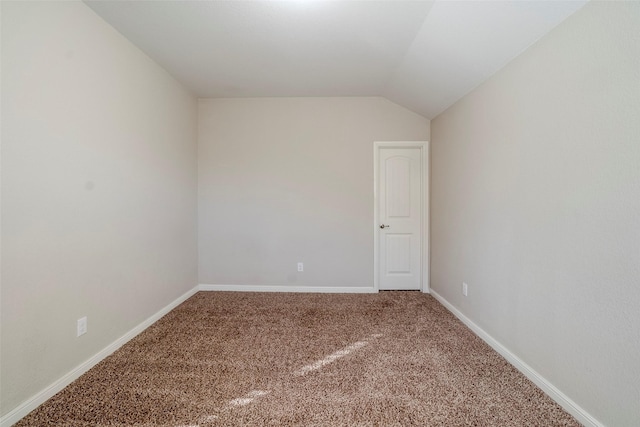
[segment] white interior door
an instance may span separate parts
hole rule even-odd
[[[378,146],[377,187],[378,191],[377,204],[377,235],[378,246],[377,267],[379,290],[423,290],[423,198],[425,194],[423,183],[423,147],[408,147]]]

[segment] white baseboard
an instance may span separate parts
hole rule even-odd
[[[277,286],[265,285],[241,285],[219,284],[200,284],[198,288],[201,291],[224,291],[247,292],[280,292],[303,293],[378,293],[373,287],[336,287],[338,286],[326,287],[288,286],[284,285]]]
[[[143,331],[198,291],[198,287],[195,287],[184,294],[138,325],[95,355],[75,368],[53,383],[5,415],[0,420],[0,427],[8,427],[13,425],[33,410],[67,386],[98,363]]]
[[[431,289],[430,294],[451,312],[483,340],[543,391],[551,398],[586,427],[604,427],[604,425],[598,421],[586,411],[558,389],[550,382],[476,324],[435,291]]]

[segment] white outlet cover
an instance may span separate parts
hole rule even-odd
[[[302,262],[300,262],[297,264],[297,268],[298,272],[302,272],[304,271],[304,267]]]
[[[87,317],[84,317],[77,320],[77,337],[81,336],[87,332]]]
[[[464,282],[463,281],[462,288],[462,292],[464,296],[468,296],[468,285]]]

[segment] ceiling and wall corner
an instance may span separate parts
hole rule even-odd
[[[86,0],[87,5],[201,98],[268,97],[383,96],[431,120],[483,81],[586,3],[582,1],[435,1],[239,1],[159,2]]]

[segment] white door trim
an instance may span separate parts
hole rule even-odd
[[[422,175],[421,180],[422,184],[421,199],[422,218],[421,223],[421,291],[425,293],[430,293],[429,272],[429,197],[429,145],[428,141],[374,141],[374,225],[374,292],[379,292],[379,215],[378,208],[379,194],[378,190],[379,166],[379,157],[380,149],[384,147],[403,148],[415,148],[417,147],[421,149],[421,171]]]

